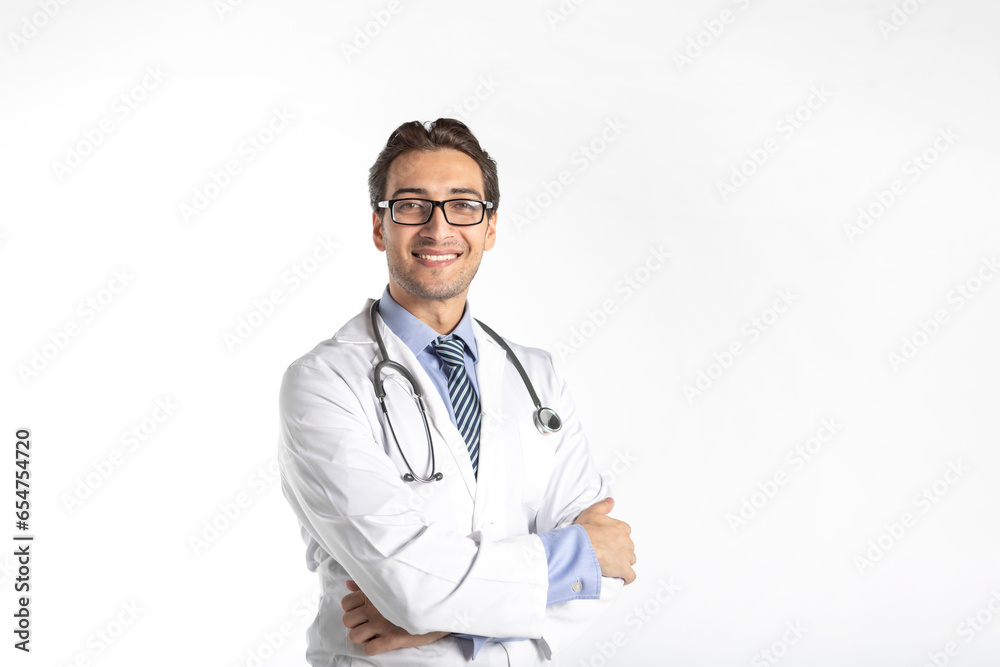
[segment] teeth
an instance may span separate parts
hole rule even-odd
[[[435,261],[443,261],[452,259],[457,258],[458,254],[438,255],[432,255],[418,254],[417,256],[422,259],[426,260]]]

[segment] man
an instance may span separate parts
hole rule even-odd
[[[613,504],[607,484],[596,470],[566,386],[555,374],[549,353],[508,342],[505,349],[472,317],[467,295],[484,253],[495,245],[499,193],[496,165],[464,124],[448,118],[429,123],[407,122],[395,130],[369,173],[374,245],[387,256],[389,283],[377,305],[371,300],[345,327],[288,367],[281,387],[279,460],[283,492],[300,521],[308,569],[319,572],[324,596],[308,633],[307,659],[311,665],[523,665],[544,664],[581,634],[625,584],[634,580],[635,555],[629,525],[608,516]],[[529,380],[540,402],[553,408],[559,418],[534,421],[538,407],[527,387]],[[523,379],[511,355],[516,356],[530,380]]]

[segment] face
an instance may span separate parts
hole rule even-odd
[[[441,301],[459,298],[463,304],[470,284],[478,269],[484,251],[492,248],[495,241],[496,216],[487,217],[477,226],[453,226],[447,223],[440,207],[435,207],[431,219],[424,225],[411,226],[394,223],[387,209],[381,209],[381,214],[373,214],[373,238],[377,249],[386,252],[390,278],[390,291],[399,295],[399,288],[407,293],[408,297],[426,301]],[[441,149],[434,151],[411,151],[396,158],[390,166],[384,198],[390,200],[411,197],[435,200],[466,198],[484,200],[484,189],[481,170],[474,160],[462,152],[451,149]]]

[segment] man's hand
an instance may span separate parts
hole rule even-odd
[[[368,655],[374,655],[395,649],[427,645],[449,634],[445,632],[433,632],[420,635],[413,635],[386,620],[353,580],[347,580],[346,584],[351,593],[342,598],[342,607],[345,612],[342,620],[344,625],[349,628],[348,637],[352,642],[364,645],[363,650]]]
[[[624,522],[607,516],[614,505],[614,499],[609,497],[587,508],[575,519],[574,523],[582,525],[586,531],[596,554],[603,576],[623,578],[626,586],[636,580],[636,575],[631,566],[636,563],[633,543],[629,536],[631,531],[630,526]]]

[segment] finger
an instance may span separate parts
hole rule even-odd
[[[352,628],[356,627],[369,621],[370,619],[368,615],[360,608],[345,613],[342,618],[342,621],[345,627]]]
[[[364,644],[363,649],[367,655],[376,655],[387,651],[394,650],[397,646],[396,640],[393,636],[379,635]]]
[[[377,638],[364,643],[362,648],[365,653],[370,656],[374,656],[386,651],[379,642],[379,638]]]
[[[630,566],[626,573],[625,581],[625,585],[628,585],[632,583],[637,579],[636,574]]]
[[[365,644],[377,636],[377,632],[370,623],[364,623],[348,631],[348,639],[352,642],[358,644]]]
[[[353,591],[359,591],[361,590],[359,586],[352,580],[347,580],[346,583],[348,590]]]
[[[355,593],[350,593],[342,598],[341,604],[344,611],[349,611],[363,605],[366,599],[363,593],[359,592],[353,592]]]
[[[581,514],[582,515],[588,512],[597,512],[603,514],[610,512],[614,504],[614,499],[609,497],[595,503],[584,510]]]

